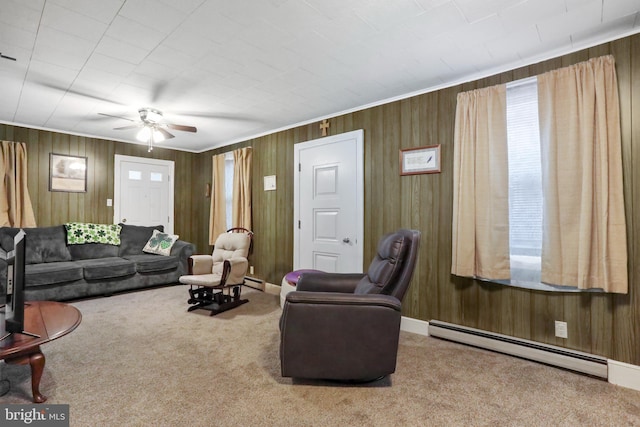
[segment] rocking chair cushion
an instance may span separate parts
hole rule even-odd
[[[220,284],[221,277],[221,273],[208,273],[210,274],[188,275],[184,275],[179,278],[180,283],[188,285],[208,287],[214,287]]]
[[[210,274],[213,270],[213,259],[211,255],[193,255],[190,257],[191,261],[191,269],[190,273],[194,275],[205,274]]]
[[[179,279],[180,283],[189,285],[211,287],[215,287],[219,286],[222,279],[223,269],[223,263],[215,263],[213,266],[213,272],[206,274],[197,274],[181,276]],[[232,258],[228,260],[231,268],[225,284],[225,286],[242,284],[244,280],[244,275],[247,270],[248,262],[245,258]]]
[[[226,281],[226,285],[231,285],[242,284],[244,281],[244,276],[248,269],[248,259],[241,257],[227,259],[231,267],[229,274]],[[223,263],[218,263],[218,266],[214,265],[213,272],[215,273],[222,270]]]
[[[212,255],[214,262],[219,262],[227,259],[241,257],[247,257],[251,239],[250,235],[245,233],[223,233],[217,238]]]

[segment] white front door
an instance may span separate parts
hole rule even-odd
[[[364,204],[363,181],[363,131],[359,130],[342,134],[296,144],[294,148],[295,173],[294,190],[294,269],[310,268],[328,272],[349,273],[363,272],[363,208]]]
[[[174,162],[170,161],[128,156],[115,155],[114,192],[114,223],[120,222],[132,225],[142,225],[146,226],[163,225],[166,233],[173,233],[174,189],[173,179],[174,169]]]

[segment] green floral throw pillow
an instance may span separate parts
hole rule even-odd
[[[67,231],[67,242],[69,245],[90,243],[98,243],[114,245],[120,245],[120,233],[122,226],[115,224],[104,224],[82,223],[73,222],[75,223],[66,223],[65,227]]]
[[[143,249],[143,252],[167,256],[170,255],[171,249],[174,243],[178,240],[179,236],[175,235],[167,234],[155,229],[151,237]]]

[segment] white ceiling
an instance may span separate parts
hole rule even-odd
[[[138,107],[153,107],[163,111],[166,121],[198,127],[197,134],[173,131],[176,137],[160,144],[169,148],[198,152],[312,121],[507,70],[634,33],[640,32],[640,0],[162,0],[0,0],[0,53],[17,61],[0,58],[0,122],[135,143],[136,130],[112,130],[131,122],[103,116],[99,112],[136,119]]]

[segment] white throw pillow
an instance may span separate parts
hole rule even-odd
[[[151,237],[143,249],[143,252],[167,256],[170,255],[171,249],[175,242],[178,240],[179,236],[175,235],[168,234],[155,229]]]

